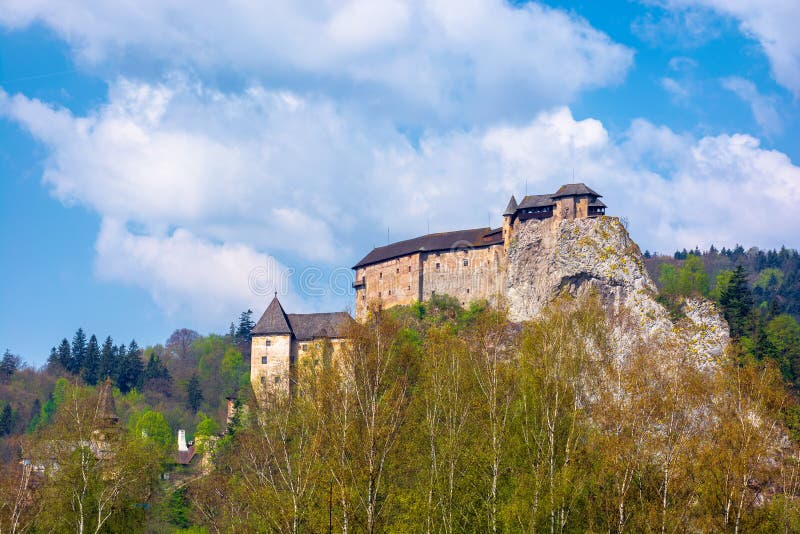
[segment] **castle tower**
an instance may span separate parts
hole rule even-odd
[[[518,205],[514,195],[512,195],[506,208],[503,214],[503,221],[502,234],[505,251],[508,249],[512,235],[514,220],[516,216]]]
[[[261,396],[268,390],[278,390],[289,393],[290,375],[292,364],[292,337],[293,333],[287,316],[276,295],[252,331],[251,352],[251,382],[253,389],[257,396]]]

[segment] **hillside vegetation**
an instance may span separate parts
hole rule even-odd
[[[564,296],[547,307],[539,318],[521,325],[509,322],[505,313],[476,303],[464,310],[448,297],[376,313],[346,333],[352,340],[339,363],[311,355],[299,369],[293,398],[272,397],[265,407],[250,406],[208,450],[206,467],[196,464],[183,474],[171,463],[175,425],[197,420],[199,438],[225,427],[218,398],[230,387],[245,396],[245,374],[227,373],[237,335],[191,339],[184,358],[171,343],[142,353],[157,353],[170,375],[172,397],[147,386],[116,393],[121,428],[100,457],[77,444],[92,442],[89,420],[97,388],[82,385],[78,374],[50,382],[53,372],[24,369],[9,376],[8,388],[22,380],[38,380],[44,389],[54,382],[50,423],[41,420],[29,433],[15,438],[33,458],[43,450],[63,468],[34,477],[30,498],[16,503],[16,517],[34,530],[76,531],[80,521],[92,532],[103,517],[99,531],[203,532],[306,531],[521,531],[794,531],[800,529],[798,453],[791,436],[793,407],[779,369],[772,359],[742,358],[742,347],[736,343],[717,368],[700,370],[686,345],[652,345],[639,341],[624,362],[610,357],[608,347],[611,325],[596,296],[576,300]],[[3,491],[0,524],[5,531],[15,509],[11,491]],[[22,473],[12,461],[3,480],[4,488],[20,487]],[[203,399],[190,407],[189,385],[196,376]],[[70,492],[88,474],[85,492]],[[193,409],[205,409],[213,417],[201,418]],[[185,357],[193,362],[180,372]],[[53,443],[74,443],[55,449]]]

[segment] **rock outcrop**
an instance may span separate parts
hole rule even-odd
[[[712,303],[697,299],[687,299],[682,307],[685,318],[673,323],[667,310],[656,300],[657,290],[643,263],[640,249],[617,218],[602,217],[558,222],[532,220],[522,224],[514,234],[509,250],[507,272],[507,296],[510,318],[518,322],[535,318],[546,304],[565,291],[575,296],[581,296],[591,291],[596,292],[610,313],[626,315],[625,325],[619,324],[615,333],[618,356],[623,358],[637,337],[653,341],[678,336],[686,341],[701,367],[712,365],[721,355],[728,342],[727,326]],[[631,336],[631,322],[636,334]]]

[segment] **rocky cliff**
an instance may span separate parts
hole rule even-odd
[[[619,356],[623,357],[637,337],[656,342],[677,336],[687,341],[700,366],[712,365],[721,355],[728,343],[727,326],[714,305],[706,300],[688,299],[683,305],[684,318],[674,324],[665,308],[656,300],[657,290],[643,263],[640,249],[617,218],[603,217],[559,222],[533,220],[520,224],[515,230],[509,251],[507,273],[507,298],[511,320],[522,321],[536,317],[547,303],[564,291],[578,297],[592,291],[596,292],[607,309],[617,317],[624,317],[625,321],[615,321],[617,328],[615,336]]]

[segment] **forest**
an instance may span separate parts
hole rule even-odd
[[[630,358],[618,362],[610,349],[617,319],[604,312],[596,298],[559,297],[538,319],[524,324],[511,323],[503,312],[476,301],[465,309],[446,296],[409,306],[375,311],[365,324],[353,324],[347,334],[351,341],[337,362],[327,349],[300,362],[290,397],[263,392],[268,402],[256,404],[248,379],[251,313],[245,312],[226,334],[202,336],[190,330],[178,330],[163,344],[140,349],[134,340],[123,346],[78,332],[56,344],[45,367],[34,370],[8,350],[0,364],[0,394],[3,466],[0,482],[0,532],[557,532],[637,532],[666,531],[800,532],[800,468],[797,443],[800,421],[795,391],[800,373],[800,329],[797,322],[798,254],[794,251],[737,250],[679,252],[669,257],[647,254],[646,262],[675,321],[681,321],[681,299],[702,294],[715,301],[729,322],[733,344],[715,371],[698,370],[686,345],[635,343]],[[199,453],[191,465],[176,465],[176,430],[185,428]],[[101,386],[110,377],[118,423],[100,424]],[[238,411],[226,421],[227,396],[236,396]]]

